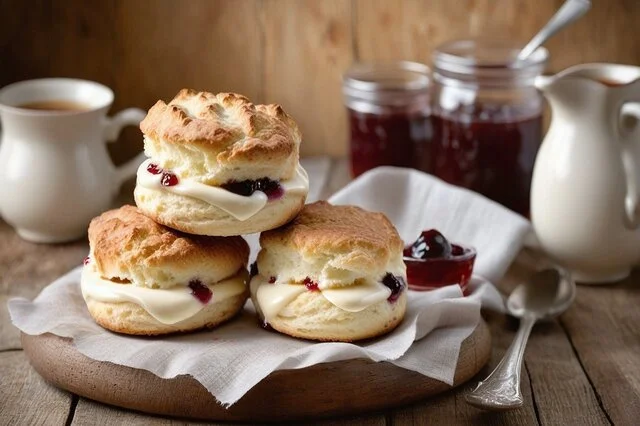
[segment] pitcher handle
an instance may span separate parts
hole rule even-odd
[[[638,167],[639,169],[637,150],[640,149],[640,103],[632,102],[624,104],[621,109],[620,123],[622,144],[622,159],[625,173],[626,181],[625,212],[625,225],[630,229],[636,229],[640,224],[638,176]]]
[[[139,125],[146,115],[144,111],[138,108],[128,108],[118,113],[112,117],[107,117],[104,130],[104,135],[107,142],[111,142],[115,141],[123,128],[129,125]],[[116,167],[115,174],[115,178],[117,186],[116,190],[128,179],[136,174],[138,167],[146,158],[144,152],[140,152],[137,156],[121,165]]]

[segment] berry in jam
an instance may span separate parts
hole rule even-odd
[[[402,277],[395,276],[391,273],[387,273],[383,278],[382,283],[387,287],[391,289],[392,293],[387,300],[390,302],[395,302],[398,298],[405,285],[404,281]]]
[[[265,177],[257,180],[231,181],[222,185],[222,188],[239,195],[246,196],[251,196],[256,191],[260,191],[266,194],[269,200],[277,199],[283,196],[284,190],[278,182]]]
[[[415,242],[404,249],[404,261],[407,267],[407,278],[409,287],[413,290],[429,290],[450,285],[459,284],[465,295],[472,273],[476,255],[475,249],[449,243],[441,233],[432,229],[421,233]]]
[[[153,163],[149,163],[146,169],[148,172],[154,175],[158,175],[158,174],[162,173],[163,170],[158,165]]]
[[[269,284],[274,284],[276,281],[276,277],[272,276],[271,276],[268,281]]]
[[[172,173],[168,172],[163,172],[162,175],[161,180],[161,184],[164,186],[174,186],[178,184],[178,179],[176,175]]]
[[[206,304],[210,301],[212,297],[212,293],[210,289],[206,286],[198,279],[195,279],[190,281],[188,285],[192,291],[192,295],[198,299],[202,304]]]
[[[319,291],[318,285],[319,284],[315,282],[308,277],[306,277],[303,282],[306,287],[309,291]]]
[[[409,247],[405,248],[404,255],[410,257],[418,259],[449,257],[452,252],[452,247],[448,240],[438,231],[434,229],[429,229],[431,230],[423,231],[416,241]]]

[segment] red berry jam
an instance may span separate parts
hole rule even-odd
[[[368,170],[379,166],[388,165],[392,166],[422,168],[422,164],[428,164],[430,160],[428,148],[430,146],[431,126],[429,115],[426,111],[413,111],[403,110],[382,114],[364,113],[349,109],[349,114],[351,138],[350,151],[352,175],[356,177]]]
[[[172,173],[166,171],[162,173],[161,182],[162,186],[173,186],[177,185],[179,181],[176,175]]]
[[[149,163],[146,169],[148,172],[154,175],[158,175],[158,174],[162,173],[163,170],[158,165],[153,163]]]
[[[268,281],[269,284],[274,284],[276,281],[276,277],[272,276],[271,276]]]
[[[198,299],[202,304],[206,304],[210,301],[212,297],[212,293],[210,289],[199,280],[195,279],[190,281],[188,285],[192,291],[192,295]]]
[[[87,256],[83,259],[83,264],[86,265],[90,263],[90,258],[91,257]]]
[[[319,284],[315,282],[308,277],[306,277],[303,282],[306,287],[309,291],[319,291],[318,285]]]
[[[409,288],[413,290],[425,291],[456,284],[460,286],[464,294],[468,294],[467,289],[472,273],[476,255],[475,249],[449,243],[436,229],[423,232],[415,242],[404,249],[404,261],[407,267],[407,277]],[[434,247],[432,253],[430,244]]]
[[[281,198],[284,194],[284,190],[279,182],[266,178],[262,178],[257,180],[231,181],[222,185],[222,188],[239,195],[246,196],[251,196],[256,191],[260,191],[266,194],[269,200],[273,200]]]
[[[387,287],[391,289],[392,293],[387,300],[392,303],[396,301],[400,295],[402,291],[406,286],[402,277],[396,276],[388,272],[383,278],[382,283]]]
[[[433,127],[432,164],[431,172],[447,182],[474,190],[525,216],[529,214],[530,187],[535,158],[542,139],[542,118],[540,114],[523,118],[515,111],[499,105],[463,105],[457,110],[449,111],[440,115],[434,114],[432,118]]]

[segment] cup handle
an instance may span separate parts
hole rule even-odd
[[[112,117],[107,117],[104,130],[104,135],[107,142],[111,142],[115,141],[123,128],[129,125],[139,125],[146,115],[144,111],[138,108],[128,108],[118,113]],[[137,156],[121,165],[116,167],[115,172],[115,177],[118,188],[128,179],[136,174],[138,167],[146,158],[144,152],[140,152]]]

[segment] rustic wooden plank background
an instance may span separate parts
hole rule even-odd
[[[347,153],[347,130],[341,95],[341,75],[355,61],[408,59],[429,63],[434,47],[449,39],[480,36],[503,37],[526,41],[553,13],[564,0],[193,0],[186,2],[167,0],[66,0],[60,3],[49,0],[0,0],[0,86],[23,79],[52,76],[65,76],[92,79],[109,85],[116,90],[115,111],[131,105],[147,109],[159,98],[170,99],[182,86],[215,91],[238,91],[259,102],[278,102],[299,121],[304,134],[303,155],[328,154],[341,157]],[[605,61],[640,64],[640,44],[636,35],[640,18],[640,0],[599,0],[581,21],[548,42],[552,54],[549,70],[556,71],[573,64],[590,61]],[[141,149],[140,134],[131,129],[114,149],[115,158],[120,161]]]

